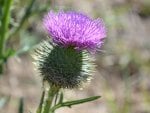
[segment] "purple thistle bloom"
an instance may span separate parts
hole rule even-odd
[[[106,36],[106,31],[105,26],[102,20],[100,19],[93,20],[85,15],[80,13],[68,11],[69,12],[62,12],[56,13],[52,11],[51,11],[44,17],[43,22],[44,26],[48,32],[52,39],[54,43],[55,43],[64,47],[73,47],[76,49],[81,50],[86,49],[93,52],[94,51],[96,51],[96,48],[100,48],[103,42],[103,40]]]

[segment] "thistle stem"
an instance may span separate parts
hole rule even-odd
[[[3,57],[3,53],[5,48],[5,39],[6,37],[9,24],[10,16],[10,8],[13,0],[6,0],[4,4],[4,10],[2,20],[1,24],[2,23],[1,27],[0,31],[1,29],[1,33],[0,36],[1,34],[0,41],[0,58]]]
[[[3,64],[0,64],[0,76],[3,72]]]
[[[42,94],[39,106],[36,112],[37,113],[42,113],[42,106],[44,101],[45,91],[43,91]]]
[[[5,50],[6,42],[5,42],[8,30],[10,17],[10,11],[11,5],[13,1],[14,0],[5,0],[4,3],[4,9],[2,15],[1,21],[0,32],[1,32],[0,37],[0,62],[1,60],[0,65],[0,74],[4,73],[3,72],[3,59]]]
[[[44,107],[42,108],[44,109],[43,112],[44,113],[51,113],[50,110],[50,109],[52,106],[53,100],[55,96],[59,90],[59,88],[55,86],[51,86],[49,89],[48,93],[48,97],[46,98]]]

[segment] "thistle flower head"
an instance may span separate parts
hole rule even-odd
[[[96,51],[96,48],[101,46],[102,42],[103,43],[102,39],[106,37],[106,32],[105,27],[102,20],[93,20],[83,14],[75,12],[63,12],[55,13],[51,11],[44,17],[43,22],[44,25],[49,34],[49,35],[52,39],[52,41],[48,40],[41,43],[37,48],[34,55],[36,66],[44,80],[47,80],[50,84],[58,86],[64,88],[71,88],[78,87],[84,82],[89,81],[94,71],[95,64],[93,63],[94,59],[89,55],[88,51]]]
[[[44,17],[43,22],[44,26],[48,32],[48,33],[54,42],[55,43],[59,45],[64,47],[68,47],[70,46],[75,48],[76,49],[81,50],[85,49],[91,51],[96,51],[96,48],[102,47],[101,46],[103,42],[102,39],[106,37],[106,30],[103,21],[100,19],[93,20],[85,15],[80,13],[68,11],[69,12],[63,12],[55,13],[52,11],[51,11]]]

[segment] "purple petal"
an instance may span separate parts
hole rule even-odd
[[[43,22],[44,26],[48,33],[51,37],[54,42],[55,43],[57,44],[65,47],[72,46],[76,49],[81,50],[86,49],[91,51],[95,51],[98,48],[100,48],[103,42],[103,40],[106,36],[106,29],[103,21],[100,19],[93,20],[88,17],[85,15],[80,13],[68,11],[69,12],[60,12],[56,13],[52,11],[51,11],[44,17]]]

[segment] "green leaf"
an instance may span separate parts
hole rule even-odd
[[[63,97],[63,92],[60,93],[59,103],[62,103],[63,101],[64,95]]]
[[[10,48],[8,49],[7,50],[4,55],[5,59],[7,59],[11,56],[15,55],[16,51]]]
[[[43,91],[42,94],[39,106],[36,112],[37,113],[42,113],[42,106],[44,102],[45,91]]]
[[[83,99],[71,101],[66,102],[62,103],[63,106],[67,106],[71,107],[73,105],[79,104],[91,101],[93,101],[100,98],[100,96],[93,96],[95,97],[91,97]]]
[[[24,113],[24,99],[22,98],[20,98],[19,103],[18,113]]]
[[[71,101],[67,101],[67,102],[60,103],[54,106],[50,111],[54,111],[59,108],[62,107],[70,107],[74,105],[81,104],[87,102],[93,101],[100,98],[102,96],[94,96],[92,97],[91,97],[83,99]]]

